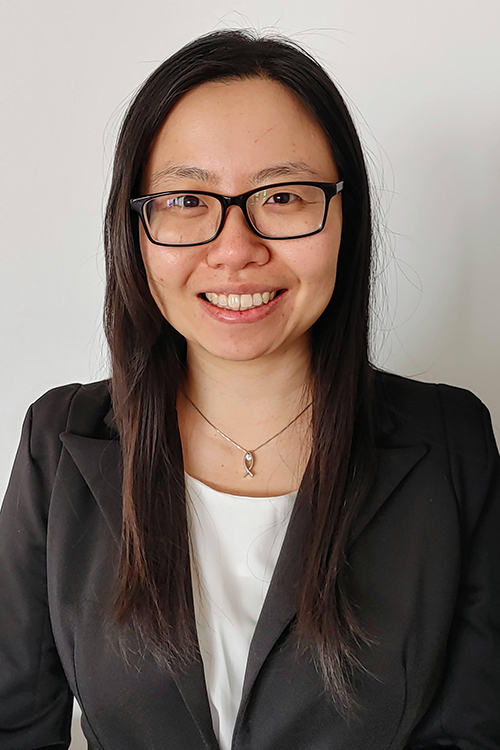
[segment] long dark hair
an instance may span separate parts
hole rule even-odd
[[[197,649],[190,576],[188,532],[182,452],[175,405],[185,366],[185,340],[163,318],[150,293],[138,243],[137,217],[130,216],[129,198],[137,194],[153,140],[175,103],[188,91],[208,81],[264,77],[280,83],[296,95],[325,131],[344,186],[343,196],[343,228],[335,290],[325,311],[312,328],[310,371],[314,403],[312,415],[312,450],[305,478],[311,520],[302,554],[302,573],[294,631],[298,644],[309,649],[326,687],[342,712],[356,704],[351,681],[358,665],[357,647],[365,639],[348,592],[346,553],[350,532],[361,502],[372,481],[375,456],[371,415],[372,370],[368,360],[368,326],[371,246],[371,222],[369,188],[361,146],[349,112],[337,88],[322,67],[297,45],[287,39],[263,37],[249,31],[216,31],[189,43],[156,69],[139,90],[124,119],[117,146],[105,225],[107,279],[105,326],[112,359],[111,395],[123,456],[123,517],[122,542],[114,620],[120,625],[131,624],[158,660],[171,670],[181,669],[193,659]]]

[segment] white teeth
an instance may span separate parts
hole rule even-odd
[[[265,292],[261,293],[257,292],[252,294],[248,293],[239,295],[233,293],[227,294],[218,294],[214,292],[206,292],[205,296],[213,305],[223,308],[228,308],[232,310],[246,310],[266,304],[275,298],[277,291],[270,292]]]
[[[231,309],[235,310],[239,310],[240,308],[240,296],[236,294],[229,294],[228,297],[228,307]]]

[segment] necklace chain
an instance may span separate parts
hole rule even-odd
[[[222,437],[235,447],[244,453],[243,461],[245,470],[243,477],[249,476],[253,477],[252,469],[254,464],[254,458],[253,454],[258,450],[266,445],[279,436],[301,417],[311,406],[312,402],[309,403],[300,413],[278,432],[270,438],[255,448],[251,451],[246,449],[235,442],[212,423],[200,410],[188,396],[184,394],[193,407],[208,424]]]

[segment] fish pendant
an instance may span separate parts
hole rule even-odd
[[[252,453],[249,451],[245,453],[243,460],[245,471],[243,478],[247,476],[253,477],[254,475],[251,470],[254,464],[254,459]]]

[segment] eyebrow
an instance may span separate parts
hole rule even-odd
[[[251,175],[249,179],[251,185],[256,186],[264,181],[284,177],[295,176],[299,174],[316,180],[322,176],[310,166],[304,162],[298,161],[288,161],[271,165]],[[162,181],[170,179],[192,179],[204,182],[216,182],[218,177],[216,173],[211,171],[188,165],[178,164],[170,164],[159,171],[153,174],[150,185],[152,189],[156,188]]]

